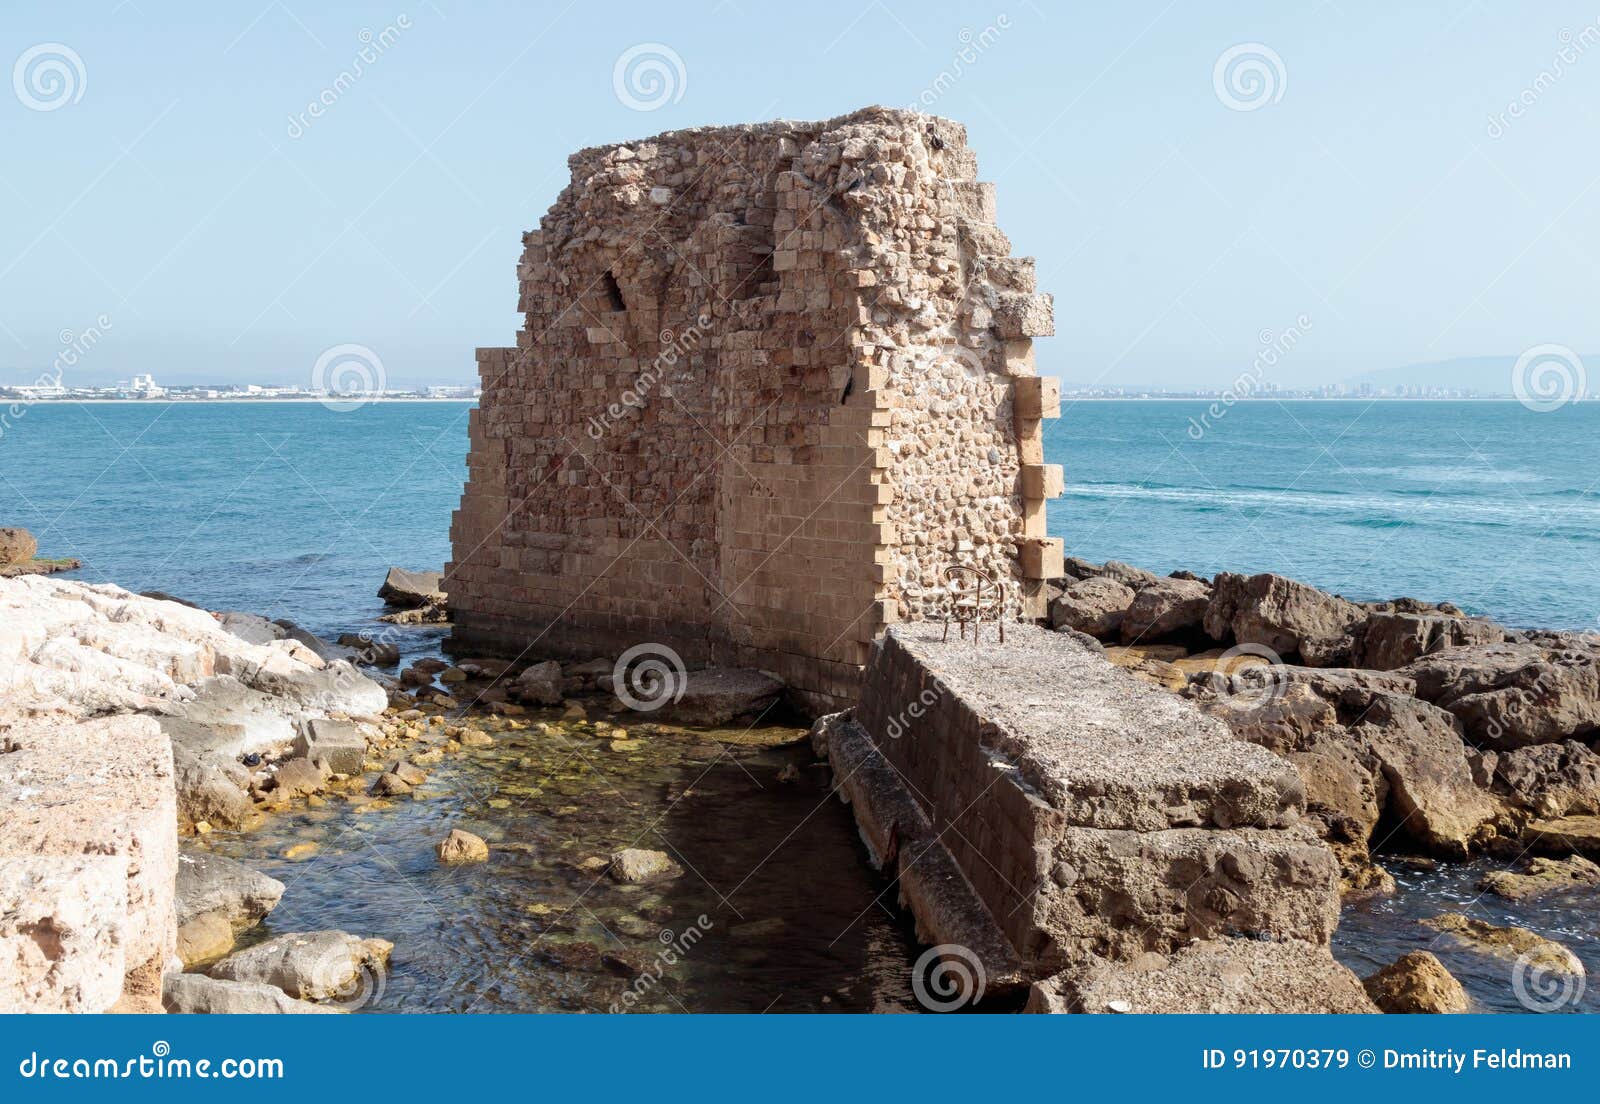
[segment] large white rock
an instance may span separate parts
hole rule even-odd
[[[85,721],[37,722],[12,728],[6,737],[10,750],[0,756],[0,866],[49,856],[69,860],[114,858],[124,879],[121,920],[114,932],[126,973],[143,970],[145,982],[156,981],[175,944],[176,804],[171,746],[151,717],[118,716]],[[36,879],[21,910],[39,917],[80,915],[81,886],[74,880]],[[81,968],[63,962],[85,950],[64,945],[49,967],[75,973]],[[0,1005],[19,999],[19,993],[0,984]],[[50,920],[41,931],[57,925]]]
[[[13,709],[54,710],[82,718],[112,712],[150,711],[190,717],[208,723],[240,723],[247,729],[238,751],[291,738],[298,722],[331,713],[380,714],[388,702],[383,688],[344,661],[329,663],[293,637],[256,644],[229,631],[212,614],[177,603],[144,597],[107,585],[94,585],[42,576],[0,580],[0,689]]]
[[[113,1007],[159,1009],[161,975],[174,952],[179,784],[192,789],[183,804],[185,824],[204,818],[232,825],[251,813],[238,753],[289,741],[301,725],[332,714],[364,716],[383,712],[387,694],[346,661],[328,663],[298,638],[253,643],[229,631],[206,611],[109,587],[34,575],[0,582],[0,1011],[100,1011]],[[175,745],[184,770],[175,771]]]
[[[122,937],[128,920],[126,866],[118,856],[6,856],[0,857],[0,1014],[98,1012],[107,1010],[121,995],[126,969]]]

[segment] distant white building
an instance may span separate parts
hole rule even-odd
[[[151,374],[134,375],[128,390],[135,395],[149,397],[164,395],[166,390],[158,385]]]

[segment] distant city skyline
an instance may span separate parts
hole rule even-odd
[[[376,3],[198,9],[164,0],[82,11],[29,0],[7,7],[10,83],[0,94],[8,157],[0,169],[0,383],[30,382],[95,331],[68,374],[85,386],[150,374],[174,384],[255,380],[312,388],[328,353],[357,346],[390,386],[474,382],[473,347],[509,344],[520,320],[509,284],[521,242],[567,181],[567,155],[578,148],[702,124],[835,116],[871,103],[918,107],[964,122],[1016,253],[1037,256],[1040,287],[1056,295],[1057,337],[1039,342],[1039,370],[1088,387],[1225,387],[1273,337],[1305,321],[1304,336],[1268,376],[1282,387],[1308,387],[1450,358],[1515,357],[1544,345],[1600,350],[1600,318],[1587,300],[1600,268],[1600,149],[1582,140],[1600,85],[1598,13],[1579,2],[1504,9],[1458,1],[1395,6],[1357,0],[1293,10],[1261,0],[1219,10],[1155,2],[1066,10],[1038,3],[816,3],[797,9],[732,3],[551,8],[433,0],[406,14]]]

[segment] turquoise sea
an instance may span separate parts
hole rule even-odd
[[[1405,595],[1457,604],[1517,627],[1600,628],[1600,403],[1575,404],[1540,414],[1515,402],[1251,401],[1211,414],[1207,403],[1180,401],[1096,401],[1065,404],[1060,421],[1047,423],[1046,458],[1066,466],[1066,495],[1049,506],[1050,533],[1064,537],[1066,553],[1098,561],[1114,557],[1160,573],[1185,568],[1208,576],[1222,570],[1281,573],[1355,599],[1385,599]]]
[[[1069,403],[1047,432],[1047,457],[1066,468],[1067,495],[1050,505],[1050,532],[1063,537],[1068,554],[1095,560],[1118,558],[1156,571],[1277,571],[1355,598],[1417,597],[1450,601],[1514,625],[1593,629],[1600,625],[1600,403],[1537,413],[1516,403],[1248,402],[1211,416],[1200,401],[1096,401]],[[311,403],[37,405],[0,420],[0,523],[29,527],[41,538],[41,554],[81,558],[84,578],[176,593],[213,608],[251,609],[326,633],[359,627],[381,610],[374,592],[389,564],[435,567],[448,557],[448,524],[465,476],[467,403],[381,403],[341,412]]]

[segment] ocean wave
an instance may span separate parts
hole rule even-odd
[[[1450,525],[1495,525],[1535,530],[1557,527],[1572,527],[1571,535],[1584,539],[1600,539],[1600,496],[1582,495],[1565,505],[1542,509],[1531,507],[1527,499],[1484,499],[1481,494],[1469,498],[1448,494],[1404,495],[1394,492],[1384,495],[1321,491],[1201,488],[1151,484],[1075,483],[1065,488],[1067,497],[1088,500],[1128,499],[1169,502],[1196,510],[1237,509],[1265,507],[1325,516],[1353,513],[1369,519],[1388,519],[1410,523],[1422,521],[1421,514]]]

